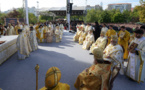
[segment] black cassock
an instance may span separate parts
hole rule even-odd
[[[95,25],[93,26],[95,30],[93,32],[95,41],[98,40],[96,39],[100,37],[101,30],[100,26]]]

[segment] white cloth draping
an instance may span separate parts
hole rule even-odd
[[[5,61],[17,51],[16,44],[17,39],[18,35],[15,35],[11,36],[2,36],[2,38],[0,38],[0,41],[7,41],[5,43],[1,44],[0,45],[0,64],[1,64]]]

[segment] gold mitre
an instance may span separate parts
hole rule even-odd
[[[100,35],[101,35],[105,36],[105,32],[103,31],[101,31]]]
[[[94,48],[93,52],[95,60],[96,59],[102,59],[103,57],[103,52],[100,48],[96,47],[97,48]]]
[[[55,67],[51,67],[47,72],[46,74],[45,81],[45,88],[47,88],[49,90],[54,89],[52,88],[56,87],[59,82],[61,78],[61,70],[60,72],[59,68]]]
[[[118,36],[116,35],[111,35],[111,40],[116,40],[117,41],[118,40]]]

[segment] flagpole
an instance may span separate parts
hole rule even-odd
[[[26,24],[30,25],[29,24],[29,20],[28,15],[28,4],[27,0],[25,0],[25,4],[26,16]]]

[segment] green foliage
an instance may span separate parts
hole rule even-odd
[[[37,22],[37,18],[33,13],[29,13],[29,23],[31,24],[35,24]]]
[[[93,10],[88,10],[86,17],[87,18],[87,22],[93,22],[97,21],[101,23],[124,23],[135,22],[139,22],[139,14],[138,9],[136,9],[132,12],[127,10],[125,10],[122,12],[121,13],[119,9],[115,10],[116,9],[110,10],[106,10],[92,9]],[[144,15],[145,17],[145,14],[142,14],[142,16]],[[145,9],[143,9],[144,10],[145,12]]]
[[[4,13],[0,13],[0,23],[4,23],[4,19],[6,16],[6,14]]]
[[[140,22],[145,23],[145,1],[144,0],[140,0],[140,4],[142,4],[140,6],[136,6],[135,8],[137,11],[138,9],[139,17]]]
[[[100,18],[99,22],[103,23],[107,23],[111,22],[111,14],[106,10],[102,12]]]
[[[89,10],[87,11],[86,20],[88,22],[95,22],[97,18],[96,15],[96,10],[94,9]]]
[[[116,23],[123,23],[124,21],[124,17],[122,13],[118,12],[114,14],[113,18],[113,22]]]

